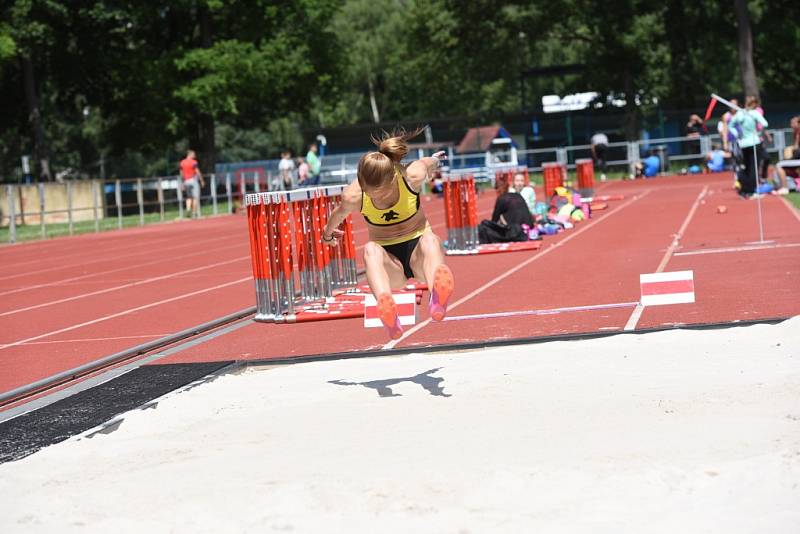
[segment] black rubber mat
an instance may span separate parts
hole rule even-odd
[[[67,439],[100,425],[118,415],[147,403],[163,395],[216,372],[234,362],[213,362],[211,363],[173,364],[142,366],[114,379],[31,412],[24,414],[0,424],[0,463],[21,459],[43,448]]]

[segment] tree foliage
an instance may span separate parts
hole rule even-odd
[[[600,102],[626,102],[626,134],[635,135],[644,111],[657,106],[701,107],[711,91],[733,95],[742,91],[737,54],[737,31],[733,0],[667,0],[659,4],[642,0],[469,0],[191,0],[126,2],[121,0],[7,0],[0,5],[0,178],[15,179],[21,154],[33,154],[37,175],[50,160],[56,175],[66,170],[77,176],[118,175],[173,172],[179,152],[191,145],[202,153],[207,167],[212,161],[272,157],[283,148],[302,149],[301,130],[369,122],[423,121],[441,117],[469,117],[468,121],[482,121],[524,109],[533,113],[541,95],[577,91],[598,91]],[[749,0],[754,60],[763,101],[796,100],[800,77],[796,44],[800,38],[800,6],[793,0]],[[523,70],[565,64],[584,66],[579,72],[555,77],[519,77]]]

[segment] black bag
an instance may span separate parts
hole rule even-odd
[[[478,230],[480,244],[528,241],[528,236],[520,224],[513,224],[506,226],[487,220],[483,220],[480,224]]]

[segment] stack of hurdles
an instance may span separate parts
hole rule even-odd
[[[445,205],[447,232],[446,250],[448,255],[462,255],[537,250],[541,245],[541,236],[554,234],[573,227],[575,223],[590,218],[592,211],[606,209],[609,205],[603,201],[623,199],[622,195],[594,197],[594,172],[592,159],[578,159],[576,163],[577,190],[568,186],[568,177],[566,164],[558,162],[548,162],[543,165],[543,178],[545,197],[549,202],[538,202],[536,206],[536,226],[528,231],[529,240],[504,243],[480,243],[478,237],[477,197],[474,174],[443,176],[443,197]],[[498,171],[495,175],[495,185],[498,195],[507,191],[515,174],[523,174],[526,186],[531,183],[527,167]]]

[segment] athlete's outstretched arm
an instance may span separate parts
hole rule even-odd
[[[342,224],[349,214],[359,210],[361,203],[361,190],[358,182],[352,182],[342,193],[342,200],[338,206],[333,210],[323,231],[322,239],[326,244],[335,245],[344,232],[337,228]]]
[[[409,184],[417,192],[423,183],[428,180],[434,171],[441,166],[441,162],[448,157],[444,151],[435,152],[432,156],[422,158],[413,162],[407,167],[406,172]]]

